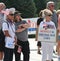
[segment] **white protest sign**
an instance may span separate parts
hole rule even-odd
[[[28,29],[28,34],[31,35],[32,34],[36,34],[36,33],[37,21],[38,17],[34,18],[25,18],[22,20],[28,21],[26,22],[30,24],[30,27]]]
[[[56,29],[49,29],[39,28],[38,39],[39,41],[46,42],[56,42]]]

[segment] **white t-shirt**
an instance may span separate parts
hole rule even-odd
[[[38,27],[43,28],[44,26],[48,26],[47,28],[51,27],[52,29],[56,29],[54,22],[50,21],[49,22],[43,21],[40,23],[40,26]],[[49,25],[49,26],[48,25]]]
[[[9,34],[11,37],[7,37],[6,35],[5,40],[5,47],[13,49],[14,48],[14,44],[15,38],[14,40],[15,34],[15,25],[10,23],[7,24],[5,21],[2,25],[2,29],[3,31],[8,30]]]
[[[49,22],[46,22],[46,21],[42,21],[39,26],[40,28],[44,28],[45,25],[48,28],[56,29],[54,22],[50,21]],[[48,43],[48,42],[42,42],[42,43]],[[54,43],[51,43],[51,44],[54,44]],[[49,26],[48,25],[49,25]],[[48,26],[48,27],[47,26]]]

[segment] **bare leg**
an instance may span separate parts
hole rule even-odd
[[[0,52],[0,60],[4,59],[3,58],[3,54],[4,56],[3,52]]]
[[[60,41],[58,41],[57,49],[58,55],[58,61],[60,61]]]
[[[40,50],[40,46],[38,46],[38,54],[41,54]]]

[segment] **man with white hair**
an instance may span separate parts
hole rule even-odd
[[[10,9],[12,8],[8,9],[8,14],[6,16],[6,23],[5,21],[2,25],[2,29],[5,35],[5,45],[4,56],[4,60],[2,61],[12,61],[13,59],[13,52],[15,44],[15,27],[13,19],[14,21],[14,10],[12,10]]]
[[[47,2],[47,4],[46,8],[50,10],[53,14],[52,15],[52,21],[55,23],[56,29],[58,25],[57,21],[58,23],[57,19],[56,10],[54,9],[55,5],[56,4],[52,1],[48,1],[50,2]]]

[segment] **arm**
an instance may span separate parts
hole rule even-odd
[[[23,24],[21,25],[25,28],[29,28],[30,26],[30,24],[26,23],[27,24]]]
[[[36,34],[35,41],[39,40],[38,39],[38,35],[39,26],[39,24],[36,29]]]
[[[25,28],[21,28],[19,29],[18,29],[14,32],[21,32],[25,30]]]
[[[8,27],[7,23],[3,23],[2,25],[2,29],[5,35],[5,36],[10,37],[11,37],[8,31]]]
[[[4,32],[5,36],[10,37],[11,37],[9,34],[8,30],[5,30]]]
[[[19,28],[15,31],[17,32],[21,32],[28,28],[29,26],[30,28],[30,25],[26,23],[27,24],[22,24],[18,26]]]
[[[37,22],[36,34],[35,37],[36,35],[35,40],[36,42],[38,39],[38,32],[40,23],[40,19],[38,19]]]

